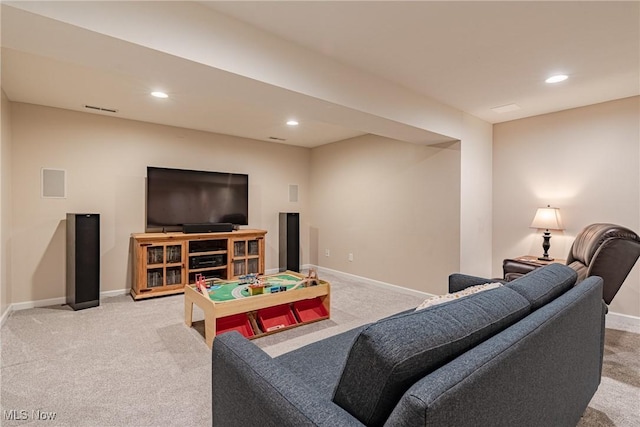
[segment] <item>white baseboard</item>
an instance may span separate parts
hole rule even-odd
[[[380,281],[335,270],[310,264],[305,264],[300,266],[300,271],[306,271],[310,268],[315,268],[320,273],[325,272],[348,279],[352,279],[364,283],[375,286],[381,287],[408,294],[428,297],[434,295],[432,294],[403,287]],[[281,271],[278,268],[274,269],[265,270],[265,274],[275,274]]]
[[[106,298],[111,297],[123,295],[126,295],[130,293],[130,289],[126,288],[128,289],[121,289],[117,290],[105,291],[100,293],[100,299],[102,300]]]
[[[636,333],[640,330],[640,317],[617,313],[611,311],[606,315],[605,322],[607,327],[613,329],[620,329],[629,330]]]
[[[640,317],[629,315],[613,312],[609,312],[607,315],[622,321],[630,321],[635,322],[640,321]]]
[[[34,308],[45,307],[56,305],[62,305],[66,304],[66,297],[60,297],[56,298],[39,300],[15,303],[11,304],[5,311],[0,318],[0,327],[4,324],[5,320],[9,317],[12,312],[17,311]],[[105,298],[122,295],[125,295],[129,293],[129,289],[122,289],[118,290],[104,291],[100,293],[100,301],[104,300]]]
[[[66,303],[66,297],[59,297],[57,298],[45,299],[39,300],[14,303],[10,306],[12,311],[17,311],[34,308],[44,307],[56,305],[62,305]]]
[[[388,289],[407,294],[427,297],[435,295],[433,294],[408,288],[372,279],[343,272],[323,267],[312,265],[303,265],[302,269],[315,268],[319,273],[325,272],[346,278],[356,280],[363,283]]]
[[[302,266],[302,269],[315,268],[320,272],[324,271],[339,276],[357,280],[361,282],[394,290],[400,292],[416,295],[422,295],[426,297],[433,296],[432,294],[403,287],[347,273],[323,267],[308,264]],[[640,317],[623,314],[610,311],[606,316],[607,321],[607,325],[624,327],[624,325],[628,325],[634,328],[640,328]]]
[[[11,305],[9,305],[5,311],[4,311],[0,317],[0,327],[2,327],[12,311]]]

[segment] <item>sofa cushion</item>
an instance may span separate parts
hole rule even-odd
[[[311,387],[327,400],[331,400],[332,396],[351,347],[356,337],[365,326],[361,326],[351,330],[317,341],[292,351],[283,354],[275,358],[281,365],[287,368],[292,372],[303,382]]]
[[[571,268],[561,264],[555,263],[535,270],[505,285],[525,297],[531,304],[533,310],[535,310],[551,301],[568,290],[576,283],[577,273]]]
[[[527,315],[530,311],[530,303],[516,292],[506,287],[501,287],[419,311],[414,311],[383,319],[368,326],[360,332],[351,348],[333,398],[334,402],[349,412],[366,425],[378,426],[383,424],[403,394],[414,382]]]

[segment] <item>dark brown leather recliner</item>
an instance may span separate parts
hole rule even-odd
[[[610,304],[616,294],[636,262],[640,255],[640,237],[632,231],[624,227],[612,224],[600,223],[587,226],[578,234],[572,246],[567,259],[567,265],[578,272],[578,282],[589,276],[600,276],[604,279],[603,298],[606,304]]]
[[[577,234],[565,263],[579,274],[577,283],[590,276],[601,276],[604,282],[603,299],[609,305],[640,256],[640,237],[634,232],[624,227],[618,225],[605,223],[596,223],[586,227]],[[513,271],[504,277],[508,281],[539,267],[540,265],[520,263],[519,267],[521,271],[514,272],[511,266],[504,265],[506,271]],[[505,260],[506,264],[512,260]]]

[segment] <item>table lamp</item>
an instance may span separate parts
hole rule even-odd
[[[531,224],[530,228],[545,229],[543,236],[543,246],[544,253],[542,257],[538,257],[538,260],[549,261],[553,261],[554,259],[549,257],[548,252],[550,248],[550,242],[551,234],[549,230],[564,230],[558,208],[548,206],[546,207],[538,208],[534,218]]]

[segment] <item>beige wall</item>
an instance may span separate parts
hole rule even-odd
[[[437,294],[446,292],[448,274],[458,269],[460,249],[460,155],[459,144],[446,148],[410,144],[372,135],[368,135],[313,148],[311,159],[311,188],[312,194],[310,236],[311,248],[311,263],[332,269],[397,285]],[[353,253],[353,262],[348,261],[348,253]],[[331,252],[329,257],[324,256],[327,249]]]
[[[266,269],[277,268],[278,211],[297,211],[306,217],[309,189],[310,149],[301,148],[191,130],[125,120],[99,115],[17,103],[12,103],[13,144],[12,165],[13,198],[12,283],[12,303],[64,297],[65,216],[67,212],[93,212],[101,214],[101,291],[120,290],[130,287],[129,237],[131,233],[145,231],[145,178],[147,165],[202,170],[248,173],[250,181],[249,228],[267,229]],[[67,178],[67,199],[44,199],[40,197],[40,171],[42,167],[65,169]],[[298,184],[300,197],[297,204],[288,201],[288,184]],[[303,229],[302,246],[308,245],[306,239],[309,233]],[[302,263],[308,262],[307,254],[303,254]]]
[[[492,241],[492,125],[465,113],[463,119],[461,154],[461,207],[460,212],[461,218],[460,267],[459,271],[468,274],[484,277],[491,277]]]
[[[0,219],[0,317],[4,315],[12,302],[11,287],[11,252],[10,248],[11,230],[11,152],[12,142],[11,119],[11,104],[3,90],[0,90],[1,99],[0,114],[1,118],[0,173],[0,198],[1,202]]]
[[[525,254],[542,254],[541,232],[529,228],[537,207],[549,204],[560,208],[566,231],[552,233],[550,256],[565,259],[576,235],[585,225],[598,222],[608,222],[624,225],[640,233],[640,96],[494,125],[493,160],[493,274],[500,277],[502,259]],[[609,307],[612,312],[640,316],[640,267],[638,263]]]

